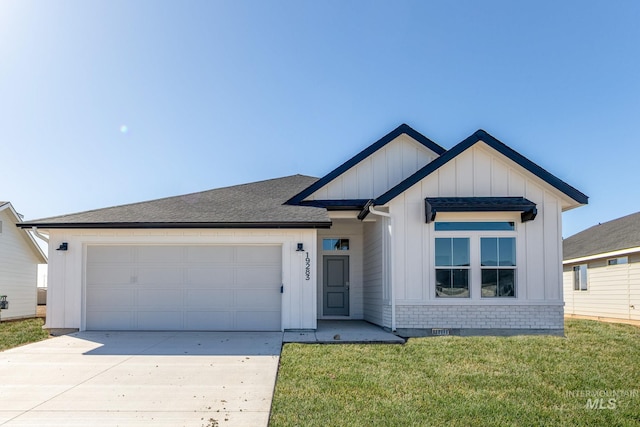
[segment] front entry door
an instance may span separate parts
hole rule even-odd
[[[323,315],[328,316],[349,316],[349,256],[337,255],[327,255],[323,257]]]

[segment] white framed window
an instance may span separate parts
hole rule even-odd
[[[628,264],[628,257],[626,256],[622,256],[624,257],[619,257],[607,260],[607,263],[609,266],[616,265]]]
[[[582,265],[577,265],[573,267],[573,275],[574,291],[588,291],[588,271],[587,264],[580,264]]]
[[[481,286],[481,295],[483,298],[488,297],[515,297],[516,269],[516,241],[515,237],[481,237],[480,242]]]
[[[517,294],[517,233],[515,221],[444,221],[434,223],[435,240],[434,249],[435,283],[435,298],[515,298]]]
[[[470,257],[470,238],[435,238],[435,245],[436,285],[436,297],[447,297],[468,298],[470,295],[469,283]]]

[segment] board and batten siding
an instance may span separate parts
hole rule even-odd
[[[584,262],[565,264],[563,276],[565,299],[566,303],[565,310],[567,314],[629,320],[640,320],[640,253],[628,254],[628,264],[608,265],[607,258],[594,259]],[[586,291],[575,291],[573,283],[573,266],[587,264],[587,280],[588,286]]]
[[[382,308],[385,303],[383,296],[383,277],[384,273],[383,268],[384,261],[383,256],[383,220],[377,220],[376,222],[364,222],[363,242],[364,250],[363,268],[364,272],[363,281],[364,320],[379,325],[384,325]]]
[[[549,185],[482,143],[478,143],[432,173],[392,200],[388,205],[393,217],[394,258],[393,279],[397,305],[439,304],[443,305],[540,304],[562,305],[561,214],[563,201],[559,192],[550,189]],[[425,224],[425,197],[475,197],[500,196],[510,196],[525,197],[537,204],[538,216],[532,221],[520,223],[520,213],[438,213],[436,220],[508,219],[516,222],[517,238],[517,298],[467,299],[435,298],[435,269],[432,248],[434,239],[433,224]]]
[[[402,134],[374,153],[361,161],[347,171],[316,191],[305,200],[350,199],[372,199],[382,194],[399,183],[436,158],[437,154],[428,149],[405,134]]]
[[[26,235],[27,231],[17,228],[15,219],[8,209],[0,211],[1,230],[0,235],[0,295],[6,295],[9,302],[9,309],[2,311],[1,316],[2,320],[35,317],[37,301],[37,266],[40,261],[31,247],[32,243]]]
[[[45,327],[56,329],[85,329],[84,308],[86,293],[86,270],[87,246],[96,245],[155,245],[159,246],[180,245],[278,245],[282,247],[282,279],[284,290],[282,297],[282,329],[315,329],[317,320],[316,305],[316,231],[307,229],[293,230],[253,230],[219,229],[167,230],[106,230],[94,229],[63,230],[51,229],[50,233],[48,298],[52,309],[48,312]],[[309,280],[305,276],[305,257],[295,250],[298,242],[310,251],[311,266]],[[68,242],[68,251],[58,251],[54,250],[63,242]]]

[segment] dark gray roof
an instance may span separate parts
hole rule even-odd
[[[640,212],[639,212],[614,220],[596,225],[563,240],[563,256],[564,260],[577,258],[640,246]]]
[[[155,200],[24,222],[18,225],[24,228],[35,226],[47,228],[286,228],[329,227],[331,223],[325,208],[283,205],[285,201],[315,182],[317,178],[300,175],[286,177]]]

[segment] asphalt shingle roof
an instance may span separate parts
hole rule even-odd
[[[563,240],[563,257],[565,260],[636,247],[640,247],[640,212],[639,212],[617,219],[596,225]]]
[[[274,227],[328,227],[331,223],[325,208],[284,205],[285,201],[315,182],[317,178],[301,175],[294,175],[286,177],[222,188],[184,195],[143,202],[29,221],[20,224],[22,228],[34,226],[54,228],[67,228],[98,227],[102,228],[167,227]]]

